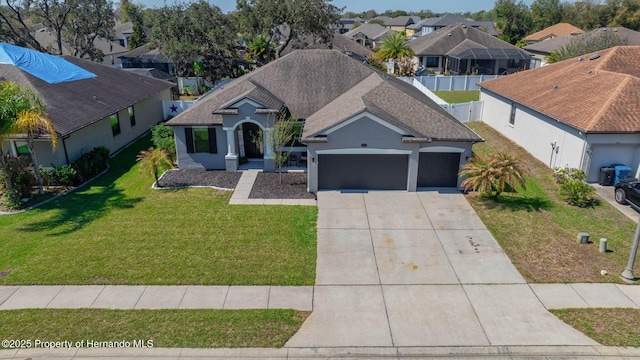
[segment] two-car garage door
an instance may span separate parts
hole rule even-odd
[[[318,158],[318,188],[324,190],[347,189],[378,190],[406,190],[408,183],[409,157],[407,154],[321,154]],[[426,152],[419,155],[417,187],[457,187],[460,158],[460,153]]]
[[[407,190],[408,155],[402,154],[323,154],[318,156],[318,188],[327,190],[334,189],[396,190]]]

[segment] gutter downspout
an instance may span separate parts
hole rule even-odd
[[[584,138],[583,139],[583,146],[580,163],[581,165],[582,170],[586,171],[585,172],[585,174],[588,174],[588,167],[586,163],[585,165],[585,157],[587,150],[587,134],[583,133]]]
[[[66,137],[62,137],[62,141],[64,152],[66,163],[68,165],[70,165],[69,157],[68,154],[65,140],[69,137],[68,136]]]

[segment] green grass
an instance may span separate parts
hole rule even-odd
[[[435,91],[434,93],[439,97],[447,102],[451,104],[456,103],[464,103],[474,101],[479,101],[480,92],[479,91]]]
[[[593,309],[573,309],[549,310],[562,320],[591,338],[602,345],[609,346],[640,347],[640,333],[638,329],[640,322],[640,310],[636,309],[612,308],[597,308]]]
[[[98,342],[113,342],[128,341],[133,348],[134,342],[142,340],[145,345],[168,348],[175,347],[203,348],[280,347],[298,330],[309,313],[286,309],[252,310],[119,310],[94,309],[28,309],[3,311],[0,326],[0,339],[26,339],[46,341],[69,341],[74,343],[83,341],[86,348],[89,341]]]
[[[207,189],[154,190],[150,188],[153,181],[152,175],[141,174],[135,163],[135,154],[151,145],[147,136],[110,160],[111,169],[88,186],[34,210],[20,214],[0,217],[0,272],[10,270],[10,275],[0,279],[0,284],[185,284],[312,285],[315,279],[317,209],[313,207],[293,206],[251,206],[227,205],[231,193]]]
[[[580,282],[620,282],[619,275],[624,269],[627,262],[635,228],[635,224],[605,201],[593,208],[580,208],[568,205],[561,200],[558,194],[559,188],[553,178],[553,171],[544,164],[534,158],[523,149],[503,137],[483,123],[472,123],[467,124],[487,141],[473,146],[475,153],[486,154],[502,149],[517,155],[528,171],[527,178],[527,189],[514,195],[502,194],[497,201],[478,196],[474,192],[467,197],[475,210],[523,276],[530,282],[549,283]],[[576,240],[577,232],[588,232],[594,244],[578,244]],[[599,253],[597,244],[600,238],[608,238],[609,253]],[[610,275],[604,276],[600,275],[600,270],[607,270]]]

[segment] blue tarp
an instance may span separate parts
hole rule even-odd
[[[51,84],[66,82],[96,77],[96,75],[77,66],[57,56],[42,53],[32,50],[4,43],[0,43],[0,64],[9,64],[14,65],[20,69]]]

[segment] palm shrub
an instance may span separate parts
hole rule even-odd
[[[168,155],[171,162],[175,162],[176,156],[176,148],[173,128],[169,126],[163,124],[159,124],[152,127],[151,130],[152,137],[151,139],[153,144],[155,148],[159,148],[165,151]]]
[[[413,72],[413,67],[411,59],[415,55],[415,51],[409,46],[409,41],[405,35],[401,33],[392,31],[391,33],[387,35],[382,39],[382,43],[379,50],[376,52],[375,57],[383,61],[390,59],[394,59],[396,65],[394,69],[394,74],[405,76],[410,76]]]
[[[555,175],[556,181],[560,186],[560,194],[564,201],[571,205],[584,208],[597,206],[599,202],[596,195],[595,189],[583,181],[586,179],[586,174],[583,170],[574,168],[555,168]]]
[[[470,162],[462,166],[462,170],[459,175],[465,178],[461,185],[467,190],[473,190],[487,196],[497,198],[502,192],[517,192],[517,186],[526,190],[526,181],[524,176],[525,172],[520,161],[514,155],[501,151],[488,156],[474,155]]]
[[[155,180],[155,184],[159,187],[161,187],[159,180],[158,173],[161,168],[165,167],[170,167],[171,163],[168,158],[167,152],[162,149],[150,147],[148,150],[144,150],[139,153],[136,159],[140,164],[140,171],[144,173],[153,173]]]

